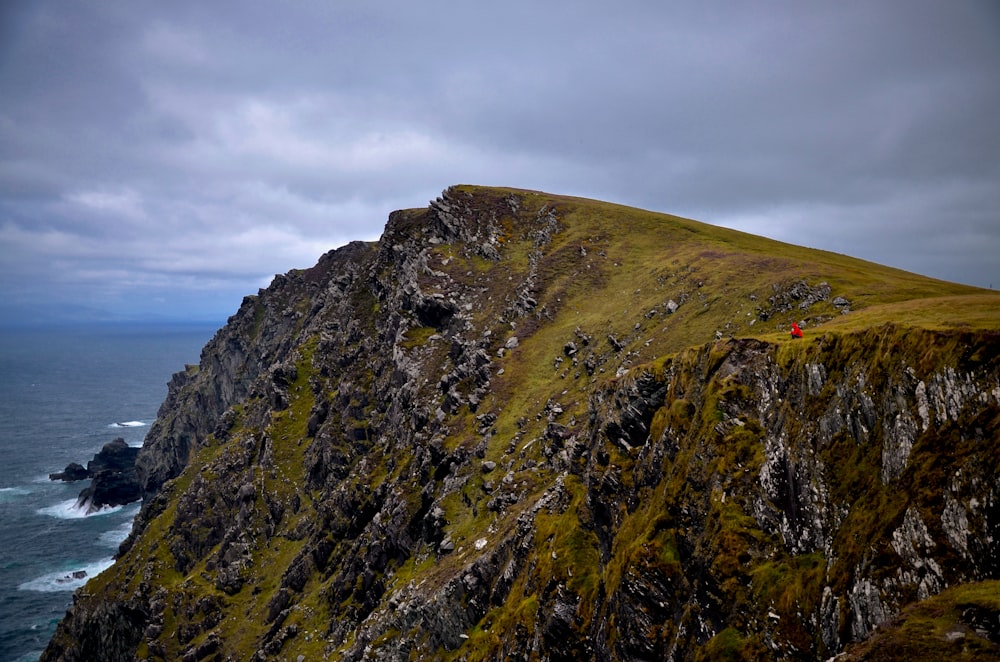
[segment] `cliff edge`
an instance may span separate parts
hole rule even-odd
[[[145,502],[114,566],[79,590],[42,660],[510,660],[526,660],[879,659],[902,652],[910,658],[1000,659],[1000,507],[1000,296],[984,291],[662,214],[532,191],[456,185],[425,208],[393,212],[378,243],[352,243],[325,255],[310,269],[290,271],[244,303],[202,351],[200,363],[177,374],[136,463]],[[801,340],[786,334],[793,321],[806,331]]]

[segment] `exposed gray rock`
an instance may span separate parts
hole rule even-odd
[[[887,432],[883,443],[882,462],[882,481],[888,483],[898,478],[906,467],[914,441],[918,432],[917,424],[907,411],[896,415],[891,428]]]
[[[904,563],[898,570],[898,577],[901,583],[916,587],[918,598],[922,600],[941,591],[944,586],[944,580],[941,567],[933,557],[932,554],[935,543],[915,508],[909,507],[901,526],[892,533],[891,544]]]
[[[963,557],[968,555],[969,523],[965,506],[950,494],[945,494],[945,505],[941,517],[941,522],[948,540],[955,549],[961,553]]]
[[[826,379],[826,370],[822,364],[810,363],[806,365],[809,380],[808,385],[808,391],[810,395],[816,396],[820,394]]]
[[[862,578],[852,586],[847,596],[852,618],[849,624],[851,639],[856,640],[861,640],[867,637],[876,626],[886,621],[892,613],[884,608],[880,592],[873,582],[867,578]],[[857,573],[863,577],[863,573]]]
[[[821,639],[827,651],[832,652],[840,649],[840,637],[839,633],[841,628],[840,613],[840,599],[834,595],[831,587],[827,586],[823,589],[820,611],[821,620]]]

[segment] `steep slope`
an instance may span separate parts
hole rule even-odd
[[[1000,296],[663,214],[527,191],[454,186],[426,209],[393,212],[379,243],[353,244],[327,254],[311,269],[290,272],[245,302],[203,351],[200,364],[178,373],[137,463],[147,499],[115,566],[82,588],[42,659],[217,659],[812,659],[835,654],[913,604],[953,587],[974,586],[956,614],[979,614],[952,643],[996,654],[994,586],[1000,572],[1000,515],[994,478],[1000,466]],[[807,338],[793,342],[784,333],[792,320],[804,325]]]

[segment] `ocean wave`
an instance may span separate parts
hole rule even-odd
[[[103,545],[117,550],[120,545],[128,536],[131,533],[135,516],[139,511],[142,503],[140,502],[124,506],[120,516],[128,518],[115,528],[102,532],[99,536],[99,542]]]
[[[99,540],[101,544],[116,550],[120,545],[128,536],[132,529],[132,521],[130,520],[113,529],[100,533]]]
[[[113,565],[114,559],[109,557],[98,561],[76,566],[68,570],[63,570],[49,573],[23,583],[18,586],[19,590],[26,591],[49,592],[72,591],[82,586],[88,581]]]
[[[123,422],[114,422],[107,427],[114,428],[122,428],[141,427],[149,425],[148,423],[141,421],[127,421]]]
[[[18,497],[30,494],[30,490],[20,487],[2,487],[0,490],[0,502],[5,502],[10,501]]]
[[[61,519],[79,519],[110,514],[121,510],[123,506],[106,507],[90,513],[88,513],[88,509],[86,504],[80,505],[77,498],[73,498],[54,505],[39,509],[37,513]]]

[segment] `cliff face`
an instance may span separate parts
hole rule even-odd
[[[662,215],[532,192],[456,187],[425,209],[394,212],[379,243],[352,244],[327,254],[311,269],[289,272],[243,305],[203,350],[200,364],[178,374],[136,464],[147,498],[116,564],[78,592],[43,659],[551,659],[814,659],[839,653],[919,601],[952,599],[951,635],[925,644],[998,657],[1000,598],[1000,512],[995,478],[1000,465],[1000,324],[884,324],[877,310],[925,310],[912,301],[961,301],[971,310],[999,310],[992,295]],[[793,341],[780,332],[793,320],[806,322],[806,339]],[[867,313],[880,323],[851,324]]]

